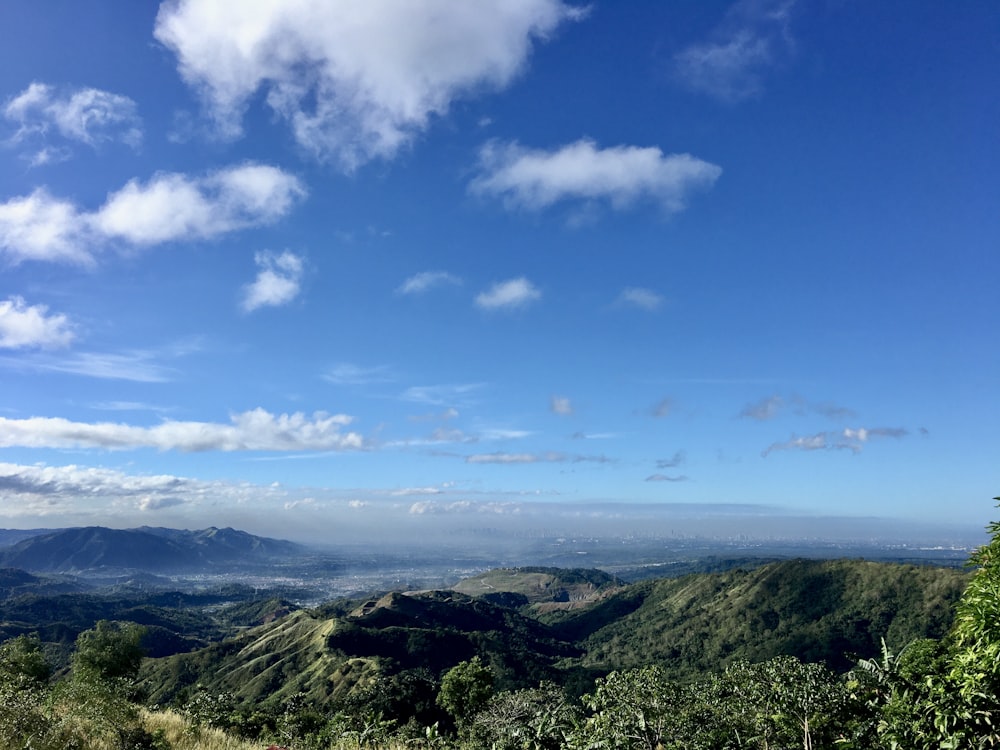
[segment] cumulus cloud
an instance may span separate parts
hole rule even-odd
[[[667,215],[683,210],[691,193],[711,187],[721,174],[721,168],[687,154],[665,154],[657,147],[619,146],[601,149],[592,140],[582,139],[576,142],[551,151],[524,148],[515,143],[490,142],[481,149],[479,163],[480,171],[468,188],[475,194],[498,197],[509,207],[540,211],[562,201],[604,202],[619,211],[643,201],[657,204]]]
[[[618,298],[619,304],[631,306],[651,312],[657,310],[663,303],[663,297],[657,293],[649,289],[633,287],[628,287],[623,290]]]
[[[482,292],[475,297],[475,304],[482,309],[489,310],[511,309],[522,308],[541,298],[542,294],[525,276],[493,284],[489,290]]]
[[[395,291],[399,294],[410,295],[421,294],[433,288],[448,285],[460,285],[462,280],[450,273],[442,271],[428,271],[415,274],[404,281]]]
[[[147,246],[171,241],[205,239],[241,229],[270,224],[285,216],[307,192],[296,177],[276,167],[253,163],[246,163],[197,177],[174,173],[160,173],[144,184],[134,179],[118,191],[109,195],[103,206],[95,212],[83,212],[70,202],[54,198],[43,188],[0,204],[0,255],[15,264],[25,261],[49,261],[93,265],[97,249],[114,240],[136,246]]]
[[[907,435],[908,431],[903,428],[846,428],[842,430],[821,432],[810,436],[794,436],[787,441],[773,443],[761,453],[764,458],[774,451],[794,450],[812,451],[817,450],[847,450],[856,454],[861,452],[865,444],[874,438],[889,438],[898,439]]]
[[[333,161],[349,171],[374,158],[389,158],[429,126],[432,117],[446,114],[455,99],[474,95],[485,89],[502,89],[523,69],[535,39],[543,39],[564,22],[583,13],[557,0],[524,0],[514,3],[469,4],[461,0],[368,0],[362,3],[326,2],[322,0],[261,0],[251,3],[231,3],[224,0],[174,0],[161,5],[154,32],[157,39],[177,54],[180,76],[200,94],[221,136],[228,138],[241,136],[243,116],[251,100],[263,89],[267,105],[288,122],[299,145],[318,158]]]
[[[201,179],[175,173],[159,173],[145,184],[134,180],[112,195],[91,220],[101,235],[140,246],[187,239],[206,239],[236,230],[272,223],[289,212],[293,204],[305,195],[305,189],[297,178],[274,166],[249,163],[209,173]]]
[[[672,72],[677,82],[693,91],[706,94],[720,101],[734,103],[757,96],[762,91],[764,74],[792,51],[794,44],[790,31],[790,14],[796,0],[741,0],[730,9],[722,23],[714,30],[708,40],[694,44],[676,53],[673,58]]]
[[[40,261],[63,262],[87,266],[95,260],[87,246],[91,232],[88,216],[79,212],[76,206],[69,202],[52,197],[45,188],[38,188],[29,195],[12,199],[0,204],[0,255],[15,264],[25,261]]]
[[[31,348],[61,348],[67,346],[75,338],[68,318],[62,314],[49,315],[47,305],[28,305],[22,297],[15,296],[0,302],[0,348],[14,349]]]
[[[550,406],[552,413],[563,416],[568,416],[573,414],[574,410],[570,399],[566,397],[556,396],[552,396]]]
[[[44,144],[52,133],[62,138],[95,147],[102,143],[118,141],[137,149],[142,140],[141,121],[137,114],[135,102],[128,97],[97,89],[58,90],[52,86],[34,81],[24,91],[8,100],[2,110],[4,118],[16,124],[18,130],[9,141],[14,145],[39,140]],[[30,159],[35,166],[62,160],[69,155],[65,149],[42,145]]]
[[[268,252],[259,252],[255,254],[255,262],[258,268],[258,273],[255,281],[244,288],[244,294],[241,306],[246,313],[267,306],[281,306],[293,300],[299,294],[303,270],[303,259],[287,250],[279,254]]]
[[[1,517],[32,517],[57,516],[64,519],[70,516],[84,518],[97,512],[103,524],[110,516],[135,511],[143,513],[160,511],[181,506],[194,506],[221,503],[230,508],[251,498],[258,501],[270,501],[282,496],[277,487],[200,480],[170,475],[134,475],[100,467],[29,465],[0,463],[0,493],[4,498],[0,511]]]
[[[358,433],[341,431],[354,420],[348,416],[316,412],[310,417],[301,413],[274,415],[258,407],[253,410],[233,415],[229,424],[168,420],[151,427],[106,422],[94,423],[73,422],[62,418],[33,417],[25,419],[9,419],[0,417],[0,447],[55,448],[92,448],[114,450],[153,448],[161,451],[174,450],[187,452],[222,451],[336,451],[365,448],[365,440]]]

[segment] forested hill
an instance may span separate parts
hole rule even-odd
[[[614,670],[656,663],[678,677],[719,670],[738,659],[762,660],[782,653],[844,669],[854,657],[875,657],[883,637],[895,644],[942,635],[951,623],[952,608],[968,580],[965,572],[949,569],[860,561],[792,561],[717,574],[700,574],[624,585],[585,608],[537,614],[530,603],[516,609],[451,591],[390,595],[349,611],[302,611],[201,651],[149,661],[144,672],[144,688],[159,701],[184,700],[198,684],[210,692],[228,692],[251,704],[302,692],[317,701],[343,698],[377,682],[431,686],[448,668],[477,656],[491,666],[503,689],[534,686],[543,678],[584,690],[594,677]],[[504,573],[511,589],[519,586],[515,573]],[[537,583],[538,572],[523,572]]]
[[[854,656],[870,657],[878,652],[881,639],[900,645],[921,637],[940,638],[952,622],[952,608],[967,583],[968,573],[953,569],[851,560],[790,560],[748,570],[739,569],[717,574],[697,574],[675,579],[662,579],[632,584],[587,609],[543,615],[556,637],[576,644],[585,652],[581,665],[603,671],[659,663],[675,673],[686,674],[715,670],[737,659],[760,661],[779,655],[793,655],[805,661],[824,662],[836,669],[848,669]]]

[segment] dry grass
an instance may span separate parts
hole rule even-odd
[[[183,716],[173,711],[166,710],[155,712],[143,712],[142,725],[150,732],[162,731],[172,750],[261,750],[267,746],[259,742],[251,742],[232,737],[218,729],[206,728],[195,728]]]

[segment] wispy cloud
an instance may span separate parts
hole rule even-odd
[[[467,383],[465,384],[447,384],[424,386],[413,386],[405,390],[400,396],[402,400],[410,402],[443,407],[451,407],[468,406],[475,402],[474,395],[486,386],[482,383]]]
[[[61,146],[52,146],[47,143],[53,134],[62,139],[95,147],[106,142],[122,142],[133,148],[138,148],[142,140],[141,121],[137,114],[135,101],[127,97],[92,88],[69,90],[58,90],[52,86],[34,81],[22,92],[8,100],[2,110],[4,118],[17,126],[17,130],[8,142],[12,145],[30,145],[33,151],[29,159],[33,167],[64,160],[70,156],[69,149]]]
[[[54,349],[68,346],[74,338],[72,327],[67,316],[60,314],[49,315],[46,305],[28,305],[23,298],[16,296],[0,302],[0,348],[11,349],[33,348]]]
[[[405,280],[396,290],[397,294],[410,295],[422,294],[433,288],[450,285],[459,285],[463,282],[459,277],[444,271],[426,271],[414,275]]]
[[[651,312],[655,311],[661,307],[664,301],[661,295],[649,289],[634,287],[628,287],[621,292],[618,298],[618,304],[634,307]]]
[[[528,452],[524,453],[497,452],[482,454],[473,454],[465,457],[466,463],[475,464],[504,464],[502,465],[545,463],[582,463],[586,462],[601,463],[614,463],[614,459],[603,456],[591,456],[575,454],[568,454],[552,451],[532,453]]]
[[[827,402],[815,403],[795,394],[787,398],[776,394],[764,398],[757,402],[749,404],[739,413],[739,417],[762,421],[767,421],[789,411],[800,416],[808,414],[818,414],[835,421],[841,421],[858,416],[852,409]]]
[[[670,415],[673,410],[674,404],[673,400],[670,398],[663,398],[649,409],[650,416],[657,418],[664,418]]]
[[[740,413],[738,417],[751,419],[759,421],[765,421],[774,418],[778,413],[784,409],[786,402],[781,396],[773,395],[752,404],[747,404]]]
[[[648,476],[644,481],[649,482],[671,482],[671,483],[688,481],[690,479],[685,475],[671,476],[659,473]]]
[[[866,443],[875,438],[887,438],[900,439],[908,434],[908,430],[901,428],[846,428],[842,430],[821,432],[810,436],[794,436],[787,441],[774,443],[761,452],[764,458],[775,451],[796,450],[808,451],[823,450],[847,450],[855,454],[860,453]]]
[[[671,458],[657,460],[656,467],[659,469],[675,468],[682,465],[686,462],[686,456],[685,452],[680,450],[675,452]]]
[[[242,119],[250,101],[263,89],[263,101],[288,122],[298,143],[309,153],[349,171],[374,158],[391,158],[429,126],[434,116],[446,114],[454,100],[507,86],[525,66],[534,42],[543,39],[563,23],[584,13],[558,0],[528,0],[516,3],[487,3],[472,7],[463,2],[371,0],[359,4],[306,0],[292,4],[276,0],[230,4],[223,13],[210,4],[181,0],[160,6],[154,36],[176,54],[181,77],[200,94],[221,137],[236,138],[242,134]]]
[[[323,379],[335,385],[366,385],[374,383],[382,383],[391,382],[395,379],[389,366],[383,365],[370,366],[366,367],[344,362],[333,366],[322,375]]]
[[[57,448],[91,448],[113,450],[152,448],[162,451],[173,450],[188,452],[223,451],[336,451],[365,448],[365,441],[359,433],[341,431],[354,420],[348,416],[316,412],[310,417],[301,413],[274,415],[259,408],[233,415],[229,424],[168,420],[151,427],[108,422],[92,423],[73,422],[62,418],[33,417],[26,419],[0,419],[0,447]]]
[[[673,75],[680,84],[694,91],[706,94],[720,101],[734,103],[757,96],[762,90],[764,74],[793,50],[793,41],[789,29],[791,12],[796,0],[741,0],[731,7],[722,23],[713,31],[709,40],[691,45],[675,54],[673,60]]]
[[[244,295],[241,305],[244,312],[251,312],[265,306],[281,306],[293,300],[299,294],[304,266],[302,258],[288,251],[278,254],[267,252],[259,252],[255,254],[255,263],[259,269],[255,281],[244,288]]]
[[[0,204],[0,256],[15,264],[27,261],[46,261],[93,265],[96,251],[115,241],[132,246],[149,246],[172,241],[207,239],[238,230],[273,223],[287,214],[295,203],[306,195],[305,189],[296,177],[273,166],[247,163],[195,177],[174,173],[160,173],[144,184],[134,179],[110,195],[104,205],[95,212],[84,212],[71,202],[55,198],[44,188]]]
[[[460,513],[501,514],[511,514],[516,515],[521,513],[522,507],[519,503],[509,502],[475,502],[467,500],[445,501],[419,501],[412,504],[409,509],[409,513],[413,515],[450,514]]]
[[[667,215],[683,210],[691,193],[711,187],[721,174],[721,168],[687,154],[666,155],[657,147],[619,146],[601,149],[591,140],[584,139],[551,151],[526,149],[515,143],[490,142],[481,149],[479,162],[480,174],[469,184],[472,193],[501,198],[508,207],[539,211],[563,201],[601,202],[621,211],[643,201],[657,204]]]
[[[520,277],[494,284],[489,290],[482,292],[475,297],[475,304],[479,307],[486,310],[515,309],[525,307],[531,303],[541,299],[542,293],[527,278]]]
[[[571,402],[569,398],[561,396],[551,396],[550,409],[552,413],[562,416],[569,416],[573,414],[574,410]]]

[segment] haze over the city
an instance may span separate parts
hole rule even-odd
[[[1000,304],[999,4],[739,0],[735,2],[559,2],[183,0],[162,3],[5,0],[0,13],[0,527],[231,526],[290,539],[374,541],[487,531],[852,537],[868,534],[943,541],[984,527],[999,491]]]

